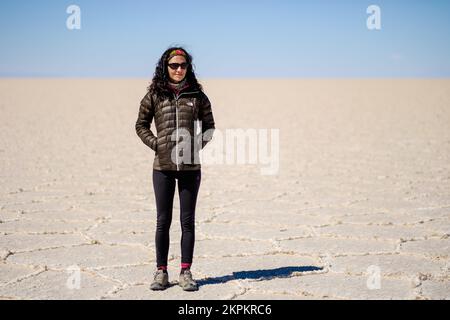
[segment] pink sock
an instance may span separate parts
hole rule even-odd
[[[184,269],[189,269],[191,265],[191,263],[181,263],[181,268]]]

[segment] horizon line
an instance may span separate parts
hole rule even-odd
[[[198,81],[209,80],[302,80],[327,79],[370,80],[409,80],[407,79],[416,80],[430,80],[434,79],[439,80],[450,80],[450,76],[312,76],[296,77],[290,76],[282,77],[278,76],[264,77],[250,77],[252,76],[238,77],[225,76],[221,77],[197,77]],[[22,80],[26,79],[45,80],[59,79],[68,80],[123,80],[127,79],[132,80],[152,80],[152,78],[140,76],[119,76],[115,77],[107,76],[0,76],[0,80]]]

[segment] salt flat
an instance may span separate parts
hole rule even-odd
[[[196,215],[196,243],[192,272],[201,285],[198,292],[183,292],[176,284],[180,258],[180,233],[178,196],[176,194],[171,236],[169,275],[173,286],[162,293],[148,290],[155,266],[154,233],[156,216],[151,173],[154,153],[139,140],[134,128],[140,101],[145,94],[148,79],[0,79],[0,294],[3,299],[450,299],[450,79],[206,79],[202,82],[212,103],[217,130],[223,132],[229,129],[279,129],[279,169],[274,175],[261,175],[261,164],[204,164]],[[207,148],[217,147],[215,139]]]

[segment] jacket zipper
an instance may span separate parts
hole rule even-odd
[[[179,156],[178,145],[179,137],[178,122],[179,124],[178,115],[178,100],[180,96],[184,94],[196,93],[199,91],[195,91],[191,92],[182,92],[177,95],[174,93],[175,98],[176,102],[176,159],[177,171],[179,171],[179,162],[178,158]]]

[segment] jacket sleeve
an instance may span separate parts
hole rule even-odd
[[[155,112],[155,107],[151,98],[151,96],[148,92],[141,101],[137,120],[135,126],[136,132],[145,145],[149,146],[152,150],[156,151],[157,147],[157,139],[153,133],[150,128]]]
[[[208,142],[212,140],[215,129],[215,123],[213,115],[210,101],[207,96],[203,94],[202,102],[199,108],[199,120],[201,120],[202,126],[202,133],[203,137],[202,142],[202,150]]]

